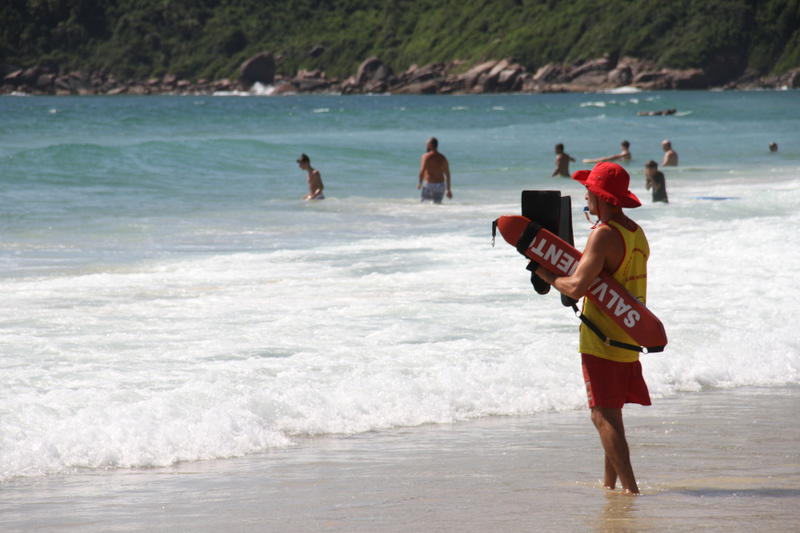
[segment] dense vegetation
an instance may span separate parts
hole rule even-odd
[[[234,77],[242,60],[264,50],[278,55],[277,72],[290,75],[301,68],[326,70],[329,76],[347,76],[354,73],[361,61],[375,54],[399,72],[411,65],[460,59],[471,63],[484,59],[514,58],[532,70],[547,63],[593,58],[606,53],[620,56],[631,55],[655,61],[660,66],[679,68],[718,66],[735,70],[753,68],[763,74],[780,73],[800,65],[800,0],[288,0],[4,0],[0,12],[0,65],[32,66],[49,64],[63,69],[108,70],[120,79],[153,77],[169,72],[188,79]],[[317,58],[309,53],[318,44],[326,48]]]

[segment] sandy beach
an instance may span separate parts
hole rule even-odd
[[[629,406],[624,410],[633,463],[643,495],[631,498],[601,487],[602,450],[586,411],[548,413],[530,417],[499,417],[454,424],[378,431],[355,436],[301,439],[295,447],[246,458],[180,464],[172,468],[81,472],[60,476],[13,480],[3,485],[0,495],[0,530],[5,531],[428,531],[596,531],[600,532],[651,531],[791,531],[800,525],[800,430],[795,422],[800,411],[800,388],[794,386],[703,391],[655,401],[652,407]]]

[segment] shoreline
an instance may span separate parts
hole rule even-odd
[[[653,407],[627,406],[624,412],[633,465],[643,496],[633,497],[602,489],[602,448],[587,410],[543,413],[524,417],[483,418],[454,424],[391,429],[350,436],[296,438],[297,446],[237,459],[183,463],[167,468],[80,472],[67,475],[12,480],[4,483],[0,495],[0,528],[5,532],[52,528],[60,531],[189,530],[374,531],[697,531],[791,530],[800,520],[800,428],[794,422],[800,407],[800,385],[702,391],[654,401]]]

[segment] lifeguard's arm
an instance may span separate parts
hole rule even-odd
[[[593,282],[614,256],[621,244],[620,240],[613,229],[607,226],[601,226],[590,233],[586,247],[573,275],[560,277],[540,266],[535,270],[538,276],[549,283],[561,293],[576,300],[584,296]]]

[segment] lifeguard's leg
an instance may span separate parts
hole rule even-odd
[[[592,408],[591,418],[599,433],[605,452],[605,471],[604,486],[611,489],[615,488],[618,477],[624,491],[636,494],[640,494],[630,460],[630,452],[625,436],[621,409],[606,408],[597,406]]]

